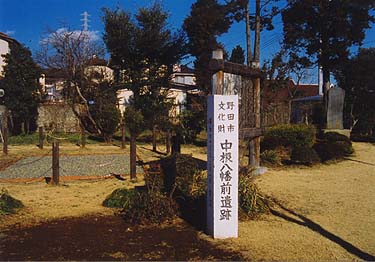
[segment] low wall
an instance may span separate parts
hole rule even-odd
[[[38,118],[37,123],[39,127],[43,127],[47,131],[59,132],[68,133],[72,133],[79,132],[80,130],[79,120],[74,113],[70,105],[62,103],[52,103],[50,104],[43,104],[38,107]]]

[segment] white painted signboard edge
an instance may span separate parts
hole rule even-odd
[[[209,95],[207,102],[207,129],[208,141],[207,139],[208,157],[207,165],[208,173],[207,213],[207,233],[215,238],[234,238],[238,237],[238,170],[239,148],[238,144],[239,128],[239,110],[238,95]],[[222,169],[225,167],[226,162],[222,160],[223,153],[230,153],[230,158],[227,164],[231,168],[230,193],[231,200],[230,219],[223,219],[221,215],[223,199],[222,191],[221,187],[223,183],[221,176]],[[223,104],[226,108],[229,102],[234,104],[233,110],[224,110],[218,105]],[[226,141],[231,144],[230,151],[224,152],[223,145]],[[226,132],[219,132],[218,126],[223,124]],[[235,117],[229,121],[227,117],[229,113]],[[224,118],[220,120],[220,114],[226,114]],[[232,132],[228,132],[230,126]],[[232,125],[235,128],[232,130]]]

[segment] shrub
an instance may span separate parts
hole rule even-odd
[[[195,159],[190,155],[178,154],[174,156],[163,159],[161,164],[164,175],[164,179],[165,187],[166,192],[173,194],[181,195],[185,197],[197,198],[201,196],[206,192],[207,188],[207,172],[202,170],[204,169],[199,166],[199,160]]]
[[[115,190],[103,201],[102,205],[106,207],[115,208],[122,208],[129,205],[130,202],[132,202],[135,194],[135,190],[134,189],[130,189],[120,188],[122,189],[117,189]]]
[[[270,201],[265,197],[260,194],[259,190],[254,181],[253,170],[246,168],[240,168],[239,177],[239,205],[242,213],[248,217],[255,217],[263,213],[269,212],[270,206]]]
[[[16,213],[17,209],[24,207],[24,206],[21,201],[18,200],[9,195],[9,194],[6,189],[2,189],[0,193],[0,215]]]
[[[299,164],[310,165],[312,165],[320,162],[320,160],[319,156],[316,151],[312,148],[304,147],[297,147],[292,150],[291,157],[292,162]]]
[[[156,223],[160,224],[166,221],[172,220],[177,214],[178,208],[176,202],[172,199],[166,196],[164,193],[156,191],[152,192],[147,190],[145,191],[135,191],[135,194],[131,197],[131,201],[127,202],[122,211],[121,210],[121,215],[127,222],[139,224],[143,224]]]
[[[318,143],[314,146],[314,148],[322,160],[323,161],[334,160],[338,160],[343,158],[353,153],[353,149],[351,145],[347,143],[342,141],[332,142],[323,141]]]
[[[334,142],[339,141],[343,141],[349,143],[351,143],[351,140],[347,137],[346,136],[336,132],[328,132],[324,134],[323,139],[327,140],[328,141]]]
[[[280,165],[281,163],[281,158],[278,152],[279,151],[273,150],[265,150],[265,151],[261,153],[261,161],[263,164],[276,165]]]
[[[190,155],[176,155],[176,173],[175,184],[179,191],[185,196],[194,198],[202,196],[207,190],[207,172],[199,170],[197,161]]]
[[[303,125],[278,125],[268,129],[265,134],[262,143],[262,147],[267,150],[275,149],[282,146],[294,148],[299,147],[312,147],[316,139],[316,131],[313,126]]]

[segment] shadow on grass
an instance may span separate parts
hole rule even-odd
[[[306,227],[315,232],[335,243],[343,248],[350,253],[366,261],[375,261],[375,256],[372,255],[363,251],[336,235],[328,231],[318,224],[304,216],[299,214],[292,210],[287,208],[281,204],[276,201],[275,200],[275,204],[285,212],[280,212],[276,210],[270,209],[272,214],[285,220],[296,224],[302,226]],[[298,219],[291,217],[293,216],[298,218]]]
[[[28,228],[12,228],[4,233],[0,241],[0,260],[16,260],[20,261],[29,260],[89,260],[93,261],[102,260],[143,260],[161,260],[176,261],[199,260],[221,260],[226,261],[243,260],[242,256],[237,252],[220,248],[211,243],[199,237],[197,231],[185,223],[178,221],[171,225],[154,225],[138,227],[132,227],[124,222],[122,218],[114,216],[103,217],[97,216],[63,219],[44,223]]]

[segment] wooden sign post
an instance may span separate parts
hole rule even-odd
[[[259,167],[260,149],[259,138],[262,133],[260,125],[260,70],[237,64],[228,62],[224,62],[222,50],[213,51],[213,57],[210,63],[210,69],[212,73],[212,95],[208,97],[207,109],[208,161],[207,226],[207,232],[215,238],[223,238],[238,237],[238,185],[239,151],[239,140],[251,141],[249,161],[252,166]]]
[[[238,237],[238,188],[239,130],[238,117],[239,107],[237,95],[212,95],[208,97],[208,113],[207,120],[208,140],[207,144],[208,148],[208,183],[207,206],[207,219],[208,233],[215,238],[225,238]]]

